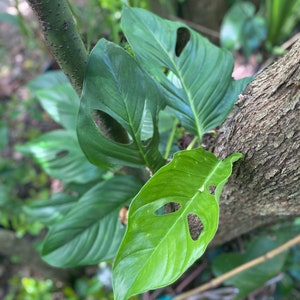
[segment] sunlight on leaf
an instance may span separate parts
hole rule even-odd
[[[214,236],[217,229],[219,212],[218,201],[221,191],[232,170],[232,164],[243,155],[236,153],[222,161],[216,158],[213,154],[202,149],[196,149],[177,153],[169,164],[160,169],[144,186],[134,199],[129,210],[127,231],[116,258],[114,266],[114,284],[115,296],[117,300],[126,299],[131,296],[152,289],[158,288],[169,284],[175,280],[197,259],[203,254],[207,246]],[[199,228],[196,235],[192,235],[188,220],[194,214],[197,218]],[[165,213],[160,209],[169,203],[177,205],[177,209],[172,213]],[[215,194],[211,193],[210,186],[216,186]]]

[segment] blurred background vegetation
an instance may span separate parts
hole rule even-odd
[[[113,299],[110,279],[111,262],[77,270],[47,270],[47,266],[34,261],[38,254],[32,249],[38,249],[40,240],[45,234],[46,217],[51,216],[52,211],[46,210],[42,203],[43,215],[36,219],[31,209],[31,205],[38,205],[68,188],[80,194],[83,187],[79,185],[75,189],[65,185],[60,178],[56,178],[41,161],[37,162],[29,155],[17,151],[16,147],[39,137],[44,133],[60,128],[59,124],[43,109],[43,105],[36,96],[34,83],[29,89],[28,83],[38,76],[58,67],[45,45],[38,22],[25,0],[2,0],[0,6],[0,152],[0,299],[26,299],[30,300],[57,299]],[[221,0],[130,0],[130,5],[148,9],[163,17],[184,22],[216,44],[232,51],[236,61],[235,69],[233,75],[236,79],[253,75],[283,54],[299,36],[300,20],[300,0],[263,0],[249,1]],[[222,246],[212,249],[172,286],[139,296],[144,299],[157,299],[168,294],[174,295],[196,287],[231,268],[261,254],[261,249],[268,251],[293,236],[295,225],[299,225],[300,218],[288,223],[284,222],[238,238]],[[300,247],[296,246],[262,269],[269,271],[268,276],[262,277],[260,268],[227,283],[230,287],[224,285],[194,299],[233,299],[236,292],[232,285],[238,286],[247,299],[300,299]],[[89,52],[99,39],[104,37],[119,44],[123,42],[119,24],[121,15],[122,3],[118,0],[69,0],[77,26]],[[11,231],[11,240],[3,240],[1,233],[5,230]],[[40,77],[39,86],[49,85],[49,77]],[[275,244],[272,238],[276,233],[278,238]],[[242,282],[253,282],[245,287]]]

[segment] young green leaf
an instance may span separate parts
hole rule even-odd
[[[140,189],[141,183],[133,177],[127,176],[116,176],[116,177],[100,183],[83,195],[79,201],[71,211],[59,222],[54,224],[51,228],[44,242],[42,252],[43,259],[48,263],[54,266],[65,267],[94,264],[104,260],[112,259],[115,255],[125,231],[125,228],[119,220],[119,212],[122,207],[128,205],[130,201]]]
[[[115,260],[113,271],[113,281],[116,300],[126,299],[133,295],[141,293],[147,290],[161,287],[174,281],[197,259],[203,254],[207,246],[214,236],[217,229],[219,213],[218,200],[221,190],[231,173],[232,169],[232,164],[242,156],[238,153],[234,154],[222,161],[216,158],[213,154],[202,149],[196,149],[177,153],[169,164],[161,168],[144,186],[134,199],[129,209],[128,226],[126,233]],[[198,228],[198,236],[193,235],[188,220],[192,217],[199,219]],[[175,204],[176,212],[168,213],[165,209],[166,204]]]
[[[100,166],[107,166],[115,164],[121,164],[134,167],[144,165],[155,171],[164,164],[164,160],[158,150],[159,136],[157,126],[157,115],[160,109],[164,104],[160,91],[155,82],[144,72],[139,67],[132,56],[119,46],[102,39],[97,44],[90,55],[85,77],[77,130],[80,144],[86,155],[91,162]],[[97,116],[98,112],[107,114],[122,126],[128,134],[129,143],[124,143],[116,142],[109,138],[107,133],[101,127],[101,118],[97,121]]]
[[[150,73],[152,77],[159,81],[164,88],[167,104],[174,109],[183,126],[201,139],[204,133],[216,127],[222,123],[231,110],[238,96],[251,79],[246,79],[234,81],[231,76],[233,68],[233,58],[230,52],[212,45],[209,41],[182,23],[164,20],[145,10],[124,6],[121,23],[122,28],[139,64]]]

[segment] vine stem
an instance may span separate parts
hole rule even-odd
[[[173,300],[183,300],[196,294],[198,294],[207,290],[215,287],[232,277],[259,264],[271,259],[295,245],[300,243],[300,235],[299,235],[284,244],[272,250],[261,256],[242,265],[230,271],[215,279],[214,279],[207,283],[194,289],[173,298]]]
[[[199,139],[198,136],[195,136],[191,142],[188,146],[186,150],[190,150],[193,149],[194,146],[198,140]],[[201,143],[200,144],[201,146]]]
[[[173,143],[174,137],[175,135],[178,122],[178,120],[175,120],[173,124],[172,130],[169,137],[165,153],[164,158],[167,159],[168,159],[169,154]]]
[[[86,67],[88,57],[86,49],[79,33],[76,27],[73,16],[67,1],[57,0],[27,0],[33,10],[37,16],[42,27],[45,39],[58,64],[70,80],[71,84],[79,95],[81,94],[85,69]]]

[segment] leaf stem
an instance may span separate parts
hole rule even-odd
[[[199,139],[199,137],[197,136],[195,136],[192,141],[188,146],[186,150],[190,150],[193,149],[194,146]],[[201,144],[200,141],[199,144]]]
[[[168,159],[169,154],[172,146],[175,135],[178,122],[178,120],[176,119],[173,124],[172,130],[170,134],[166,148],[166,151],[164,157],[166,159]]]

